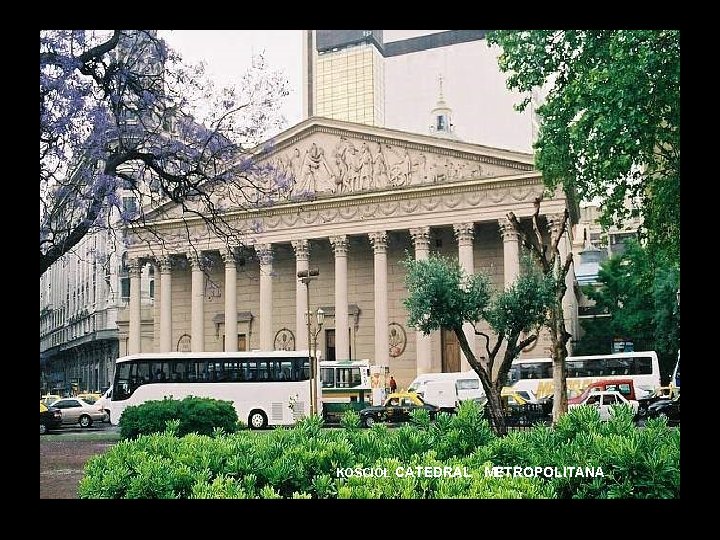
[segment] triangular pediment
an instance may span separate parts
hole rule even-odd
[[[310,118],[292,127],[253,149],[250,153],[258,165],[257,169],[263,178],[253,177],[251,184],[264,186],[266,194],[271,192],[274,204],[312,198],[384,190],[402,190],[429,184],[444,184],[461,181],[491,179],[534,171],[532,154],[528,154],[385,128],[321,118]],[[182,209],[166,206],[157,213],[165,218],[181,217]],[[231,200],[236,198],[220,193],[218,197],[226,196]],[[242,200],[248,200],[247,194],[243,194]]]

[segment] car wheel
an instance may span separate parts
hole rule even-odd
[[[669,421],[669,417],[667,413],[663,411],[664,412],[660,412],[657,416],[657,418],[663,419],[667,422],[666,423]]]
[[[48,431],[48,429],[46,425],[42,423],[40,423],[40,434],[46,434]]]
[[[82,415],[79,419],[79,425],[84,428],[90,427],[92,424],[92,419],[87,415]]]
[[[248,418],[248,424],[251,429],[264,429],[268,423],[266,415],[261,411],[252,411]]]
[[[365,426],[365,427],[370,428],[375,424],[375,420],[372,415],[369,415],[364,418],[363,422]]]

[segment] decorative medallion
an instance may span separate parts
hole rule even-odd
[[[191,336],[188,334],[183,334],[179,339],[177,345],[177,349],[176,347],[177,352],[191,352]]]
[[[406,334],[403,326],[394,322],[389,324],[389,355],[394,358],[402,355],[405,349],[407,341]]]
[[[291,351],[295,351],[295,338],[293,333],[290,329],[286,328],[281,328],[276,334],[274,340],[274,350]]]

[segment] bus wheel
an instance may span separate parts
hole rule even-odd
[[[249,415],[248,420],[248,424],[251,429],[264,429],[268,423],[267,418],[264,412],[259,410],[253,410]]]

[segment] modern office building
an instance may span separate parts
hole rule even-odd
[[[456,118],[455,134],[462,141],[530,153],[537,132],[537,120],[533,110],[539,99],[536,95],[527,110],[521,113],[514,110],[513,106],[521,101],[521,95],[506,88],[506,75],[500,72],[497,64],[498,48],[488,46],[484,30],[417,31],[380,30],[308,30],[304,32],[303,71],[303,100],[305,118],[318,116],[423,134],[429,133],[433,119],[427,114],[437,103],[439,88],[438,77],[443,79],[443,95],[452,107]]]

